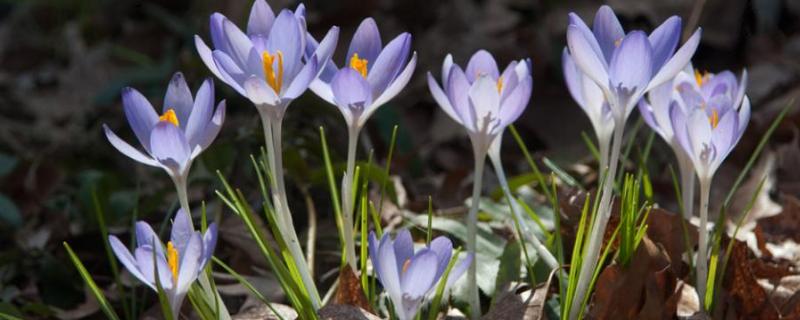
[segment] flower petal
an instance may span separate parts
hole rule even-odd
[[[403,293],[400,280],[400,270],[397,269],[397,263],[393,245],[388,234],[384,234],[377,249],[378,258],[372,262],[379,264],[380,275],[381,275],[379,279],[385,290],[389,295],[393,301],[400,301]]]
[[[290,99],[294,99],[301,95],[309,86],[316,77],[318,73],[318,62],[316,56],[312,56],[308,62],[303,67],[293,80],[284,93],[284,97]]]
[[[217,243],[218,235],[218,228],[216,223],[209,224],[203,237],[203,257],[200,268],[204,268],[208,261],[210,261],[212,257]]]
[[[435,279],[439,279],[442,275],[446,269],[450,261],[452,254],[453,247],[452,243],[448,238],[443,236],[439,236],[431,241],[429,248],[437,255],[438,261],[436,271]]]
[[[297,17],[291,11],[283,9],[279,14],[275,21],[267,42],[267,50],[272,54],[276,54],[279,50],[283,56],[284,84],[288,85],[302,66],[301,59],[305,54],[303,45],[306,34],[301,33],[302,27]]]
[[[245,90],[242,86],[247,76],[243,70],[226,54],[219,50],[215,50],[212,54],[214,62],[221,78],[224,82],[230,86],[240,94],[246,96]]]
[[[450,74],[448,78],[449,82],[445,84],[447,87],[446,92],[451,103],[457,115],[458,114],[462,124],[469,130],[473,131],[477,131],[475,117],[469,100],[470,84],[466,76],[459,66],[454,65],[451,69]]]
[[[252,37],[252,36],[257,35],[268,36],[275,17],[274,13],[265,0],[255,0],[251,9],[247,27],[247,34]]]
[[[653,72],[657,72],[667,61],[673,54],[680,38],[681,30],[681,18],[676,16],[672,16],[665,21],[651,33],[648,37],[653,49]]]
[[[122,91],[122,100],[124,112],[131,128],[145,150],[150,150],[150,136],[152,128],[158,120],[158,116],[149,101],[137,90],[126,86]]]
[[[252,76],[244,82],[244,89],[248,98],[256,105],[265,105],[274,106],[279,105],[280,99],[275,91],[265,83],[265,81],[255,76]]]
[[[375,60],[371,67],[367,76],[367,80],[372,88],[372,97],[379,97],[390,84],[395,80],[402,69],[404,67],[410,53],[411,39],[410,33],[403,33],[388,43]]]
[[[152,288],[156,288],[155,283],[155,267],[157,268],[159,281],[161,286],[164,290],[169,290],[173,288],[174,282],[170,269],[165,259],[163,254],[156,253],[155,256],[151,248],[140,247],[135,249],[134,255],[142,275],[150,283]]]
[[[186,247],[188,244],[191,237],[195,232],[192,226],[191,218],[187,212],[182,208],[177,211],[173,221],[171,232],[170,240],[178,251],[179,253],[184,252]]]
[[[370,111],[368,109],[368,114],[373,113],[376,109],[389,101],[403,90],[409,82],[415,70],[417,59],[417,53],[414,51],[410,60],[403,70],[389,85],[382,93],[371,105]]]
[[[650,66],[652,61],[652,49],[649,41],[644,33],[640,31],[633,31],[623,39],[618,49],[615,50],[609,65],[609,82],[612,87],[617,88],[636,89],[641,90],[646,87],[652,75],[650,68],[642,66]]]
[[[147,165],[158,167],[160,167],[159,163],[150,157],[141,152],[120,138],[103,123],[103,128],[106,136],[110,143],[119,151],[123,154],[134,160]]]
[[[566,47],[562,52],[562,68],[567,88],[574,101],[580,106],[585,109],[584,103],[582,80],[583,76],[580,70],[578,69],[568,51]]]
[[[427,75],[428,86],[431,93],[437,103],[444,112],[451,118],[458,123],[463,125],[459,116],[454,109],[449,100],[447,96],[433,77],[429,71]]]
[[[499,119],[500,103],[500,97],[495,82],[490,76],[486,75],[478,78],[471,86],[469,92],[469,100],[475,116],[476,128],[480,129],[484,125],[484,121],[491,119]]]
[[[371,104],[372,100],[369,83],[363,78],[359,72],[351,68],[344,68],[339,70],[332,80],[331,87],[336,104],[340,109],[349,125],[355,124],[358,119],[367,107]]]
[[[610,61],[617,46],[619,41],[625,37],[625,33],[618,19],[612,9],[608,5],[603,5],[596,13],[593,24],[593,33],[602,51],[606,61]]]
[[[197,138],[195,148],[198,147],[204,150],[214,141],[220,131],[225,118],[226,110],[226,103],[223,99],[217,106],[215,112],[210,121],[206,124],[206,128],[204,129],[202,134]]]
[[[409,265],[401,277],[401,283],[404,299],[408,296],[412,299],[418,298],[424,296],[430,290],[434,283],[436,274],[435,270],[437,269],[438,259],[437,254],[429,249],[423,249],[412,258]]]
[[[380,33],[374,19],[370,18],[366,18],[359,25],[350,43],[346,58],[346,64],[352,58],[354,54],[358,54],[359,58],[367,60],[369,66],[373,66],[369,63],[375,63],[377,58],[381,51],[382,45]]]
[[[397,233],[393,243],[397,265],[397,270],[402,270],[405,263],[412,258],[414,254],[414,250],[413,241],[410,232],[406,229],[401,229]]]
[[[208,69],[218,78],[225,81],[221,74],[217,68],[216,63],[213,58],[212,50],[208,47],[204,41],[197,34],[194,37],[195,46],[199,56]]]
[[[130,252],[115,235],[110,235],[108,239],[112,250],[116,256],[123,265],[129,272],[132,275],[140,281],[149,286],[154,290],[156,289],[150,281],[142,273],[139,269],[138,264],[136,260]]]
[[[461,262],[456,264],[451,270],[448,276],[446,287],[447,288],[451,287],[466,271],[471,263],[473,262],[474,258],[474,254],[467,254],[466,258],[461,261]]]
[[[190,236],[189,240],[183,252],[180,252],[180,259],[176,291],[177,294],[188,292],[189,287],[197,278],[203,253],[202,238],[198,232],[193,232]]]
[[[597,44],[593,37],[591,40],[587,39],[583,32],[575,25],[569,25],[567,33],[567,40],[570,54],[573,60],[580,70],[596,83],[600,87],[607,91],[608,89],[608,73],[606,63],[602,56],[598,56],[592,47]]]
[[[191,150],[182,131],[173,124],[166,121],[160,121],[155,126],[151,135],[151,151],[155,159],[171,170],[173,174],[180,174],[187,165],[190,160]]]
[[[468,63],[465,71],[468,79],[471,83],[475,82],[480,76],[487,75],[491,77],[491,79],[497,80],[499,77],[499,73],[497,63],[491,54],[485,50],[480,50],[473,54]]]
[[[206,79],[198,90],[193,105],[191,113],[186,122],[181,122],[181,126],[183,126],[185,131],[187,142],[193,147],[199,144],[198,142],[203,135],[206,128],[214,112],[214,90],[213,81],[210,78]]]
[[[515,121],[516,121],[527,106],[530,99],[532,88],[532,79],[529,75],[519,83],[514,91],[510,93],[506,99],[502,101],[499,112],[498,117],[500,120],[500,129],[501,129]]]
[[[687,66],[695,52],[699,44],[701,35],[701,30],[699,27],[686,42],[658,71],[652,78],[645,91],[647,91],[659,85],[671,80],[683,69]]]
[[[194,101],[192,94],[185,80],[184,75],[180,72],[176,72],[171,79],[167,88],[162,109],[162,113],[166,113],[170,108],[174,111],[182,128],[185,128],[191,113],[192,113]]]
[[[226,19],[223,22],[223,30],[230,49],[227,53],[238,66],[247,73],[258,74],[263,74],[263,67],[261,63],[261,58],[259,53],[257,53],[250,38],[239,29],[234,23]]]

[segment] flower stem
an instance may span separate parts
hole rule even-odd
[[[558,268],[559,265],[556,259],[552,254],[539,240],[533,233],[528,224],[524,222],[517,203],[514,201],[502,164],[499,152],[490,152],[489,156],[498,178],[500,185],[509,204],[512,213],[516,218],[519,223],[523,237],[533,244],[539,255],[544,261],[547,266],[553,269]]]
[[[683,150],[678,150],[676,147],[675,153],[677,158],[681,177],[682,209],[684,218],[688,220],[693,216],[693,212],[695,181],[695,175],[693,166],[690,159],[685,154]]]
[[[348,131],[349,138],[348,143],[348,148],[346,170],[342,183],[342,188],[341,195],[342,199],[343,231],[345,250],[345,257],[346,261],[355,272],[357,270],[356,263],[355,248],[353,232],[353,217],[354,203],[353,187],[354,181],[357,141],[360,131],[358,127],[351,127]]]
[[[190,226],[194,229],[193,223],[191,217],[191,210],[189,204],[188,197],[188,193],[187,178],[183,176],[173,177],[173,181],[176,188],[177,193],[181,209],[183,209],[190,218],[189,220]]]
[[[282,119],[274,119],[262,113],[261,118],[264,125],[265,139],[268,152],[268,161],[272,177],[271,182],[271,187],[273,202],[275,206],[276,220],[280,227],[281,234],[297,269],[305,288],[308,292],[310,300],[315,309],[319,309],[321,306],[319,294],[309,270],[308,264],[305,259],[291,218],[291,213],[288,206],[283,173],[281,135]]]
[[[587,249],[584,256],[579,275],[572,306],[570,306],[569,319],[575,320],[582,313],[580,309],[585,298],[589,293],[589,286],[594,270],[597,266],[599,255],[602,248],[603,236],[610,217],[612,208],[611,203],[614,184],[614,178],[616,175],[622,143],[625,124],[625,119],[616,119],[608,170],[604,175],[603,185],[601,191],[601,198],[598,207],[597,215],[593,222]]]
[[[707,255],[708,243],[708,232],[707,227],[708,213],[711,178],[700,179],[700,223],[698,233],[698,252],[696,260],[697,276],[696,286],[698,293],[701,309],[705,310],[705,297],[708,273]]]
[[[479,207],[482,184],[483,171],[485,166],[486,149],[474,148],[474,159],[475,163],[474,172],[474,178],[470,209],[467,218],[467,251],[474,256],[474,262],[469,265],[467,283],[468,283],[470,311],[470,318],[474,320],[480,319],[481,311],[479,291],[477,284],[477,261],[478,259],[476,251],[477,237],[477,215]]]

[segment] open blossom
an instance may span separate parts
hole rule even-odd
[[[407,33],[402,33],[383,46],[380,33],[375,22],[371,17],[362,21],[352,39],[342,68],[340,69],[332,62],[328,62],[325,70],[317,80],[313,82],[310,88],[320,97],[339,108],[349,127],[361,128],[373,112],[392,99],[408,84],[416,65],[416,52],[411,53],[411,35]]]
[[[501,74],[495,61],[491,54],[481,49],[472,56],[465,70],[453,62],[452,54],[445,58],[442,69],[442,84],[441,88],[429,71],[428,76],[428,84],[432,95],[444,112],[454,120],[466,128],[474,144],[485,152],[493,141],[505,128],[519,117],[529,102],[532,89],[532,80],[529,60],[512,61]]]
[[[213,142],[220,130],[225,116],[225,100],[221,101],[214,110],[214,88],[212,79],[205,80],[198,90],[194,99],[182,73],[177,71],[170,82],[164,99],[162,115],[158,115],[148,100],[137,90],[130,87],[123,89],[122,96],[123,107],[129,124],[143,148],[144,152],[140,151],[121,139],[104,124],[103,127],[107,138],[114,147],[127,156],[146,165],[164,168],[173,179],[186,178],[193,160]]]
[[[132,275],[152,289],[157,291],[156,278],[157,273],[159,283],[165,292],[176,319],[182,303],[192,283],[196,280],[212,257],[217,239],[217,227],[215,223],[210,224],[204,235],[194,230],[189,215],[181,208],[174,219],[169,242],[164,246],[150,225],[142,221],[137,222],[135,227],[137,243],[133,253],[114,235],[109,235],[109,240],[112,250],[119,260]]]
[[[605,95],[615,119],[625,120],[644,93],[657,86],[670,80],[687,65],[699,44],[700,30],[696,31],[681,48],[675,51],[681,34],[681,19],[675,15],[669,18],[648,36],[643,31],[633,31],[626,34],[612,9],[603,5],[597,12],[592,30],[574,13],[570,13],[567,35],[569,54],[581,71],[601,89]]]
[[[338,39],[338,27],[331,28],[314,53],[306,56],[307,32],[303,4],[294,12],[284,9],[276,17],[267,3],[263,0],[256,0],[252,6],[247,27],[247,33],[242,32],[235,24],[219,13],[214,13],[210,18],[211,48],[196,34],[195,44],[200,57],[212,73],[239,93],[252,101],[262,114],[281,119],[290,102],[303,93],[318,75],[324,64],[332,55]]]
[[[737,81],[735,76],[730,70],[717,74],[701,74],[697,72],[693,75],[683,74],[675,79],[675,86],[677,93],[674,101],[670,106],[670,119],[675,138],[691,160],[700,179],[710,179],[719,167],[723,161],[736,145],[746,129],[750,116],[750,103],[745,93],[747,74],[743,73],[741,80]]]
[[[440,236],[432,240],[429,246],[415,253],[411,234],[406,228],[397,233],[396,237],[393,241],[388,233],[383,235],[379,242],[373,231],[369,236],[369,254],[378,278],[386,291],[395,308],[395,312],[400,320],[413,319],[420,308],[424,300],[437,286],[451,260],[453,248],[452,243],[448,238]],[[461,276],[473,260],[472,254],[453,266],[448,275],[445,286],[449,287]]]

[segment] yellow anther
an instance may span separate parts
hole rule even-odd
[[[503,88],[503,80],[502,76],[500,77],[499,77],[496,84],[498,93],[501,93]]]
[[[714,127],[714,129],[718,126],[719,122],[719,114],[717,110],[713,108],[711,116],[709,118],[710,123],[713,129]]]
[[[708,81],[709,76],[708,72],[705,72],[701,73],[700,71],[696,70],[695,69],[694,77],[695,75],[696,84],[697,82],[698,86],[703,86],[704,83]]]
[[[166,121],[176,126],[176,127],[179,126],[179,121],[176,114],[172,108],[169,108],[164,114],[159,117],[159,121]]]
[[[614,43],[615,47],[619,47],[620,46],[623,39],[624,38],[620,38],[614,41]]]
[[[410,265],[411,261],[412,260],[408,259],[406,260],[405,260],[402,267],[401,274],[404,274],[406,272]]]
[[[178,278],[179,262],[179,253],[178,251],[170,240],[167,245],[167,259],[168,265],[172,274],[173,282],[177,283]]]
[[[359,58],[358,54],[354,53],[350,60],[350,67],[359,72],[362,76],[362,77],[366,78],[367,76],[368,69],[367,68],[368,64],[368,60]]]
[[[262,51],[262,64],[267,84],[277,93],[279,93],[282,87],[283,75],[284,71],[283,67],[283,57],[282,53],[279,49],[274,55],[269,53],[268,51]],[[275,71],[275,65],[274,67],[276,56],[277,58],[277,74]]]

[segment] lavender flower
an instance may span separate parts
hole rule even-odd
[[[744,133],[750,118],[750,103],[745,93],[747,73],[743,72],[742,78],[738,82],[733,72],[727,71],[715,75],[706,73],[702,76],[698,71],[693,77],[683,74],[675,79],[675,86],[678,94],[674,102],[670,105],[669,116],[675,139],[690,158],[700,180],[710,179]],[[662,131],[667,131],[667,126],[661,126]]]
[[[197,91],[197,95],[193,98],[182,73],[178,72],[173,76],[167,89],[163,105],[163,113],[160,117],[145,97],[133,88],[124,88],[122,94],[123,107],[130,126],[145,151],[140,151],[121,139],[107,126],[103,125],[106,137],[115,148],[132,159],[147,165],[164,168],[174,181],[181,199],[181,207],[188,212],[188,202],[185,197],[186,180],[193,160],[213,142],[220,130],[225,116],[225,100],[221,101],[214,110],[214,88],[212,79],[206,79]]]
[[[381,106],[393,98],[408,84],[416,65],[416,51],[409,57],[411,50],[411,35],[407,33],[402,33],[389,42],[383,47],[380,33],[375,22],[372,18],[366,18],[360,24],[351,41],[343,68],[339,69],[333,62],[328,62],[325,71],[320,75],[319,79],[313,82],[310,88],[319,96],[340,109],[349,127],[354,128],[361,128],[369,117],[373,113]]]
[[[314,53],[309,56],[305,55],[308,34],[306,30],[305,9],[302,3],[295,12],[284,9],[276,17],[267,3],[263,0],[256,0],[252,7],[247,27],[247,33],[242,32],[235,24],[219,13],[214,13],[210,19],[211,40],[214,49],[209,48],[199,36],[195,35],[195,43],[197,50],[203,61],[212,73],[239,93],[252,101],[263,116],[281,120],[289,103],[303,93],[317,76],[324,62],[329,59],[335,48],[338,37],[338,27],[331,28]]]
[[[188,213],[181,209],[177,213],[174,219],[170,239],[165,248],[152,228],[147,223],[140,221],[136,223],[136,235],[137,245],[132,254],[124,244],[114,235],[109,235],[109,241],[114,254],[133,276],[154,290],[157,290],[156,283],[156,273],[160,284],[165,291],[174,315],[177,316],[183,301],[191,285],[199,276],[212,256],[217,240],[217,227],[215,223],[210,224],[204,235],[194,230]]]
[[[454,62],[451,54],[445,58],[442,69],[442,88],[428,72],[428,84],[432,95],[443,111],[454,120],[466,128],[476,150],[485,153],[494,139],[510,124],[520,116],[529,102],[532,86],[532,78],[530,74],[530,60],[513,61],[500,73],[497,65],[491,54],[482,49],[472,56],[465,71]]]
[[[592,31],[575,13],[570,13],[567,36],[569,53],[577,66],[588,78],[595,82],[605,95],[615,119],[625,120],[644,93],[657,86],[670,80],[687,65],[699,43],[701,30],[697,29],[684,45],[675,52],[681,32],[681,19],[675,15],[669,18],[648,36],[643,31],[632,31],[626,35],[612,9],[603,5],[596,14]]]
[[[379,243],[374,233],[370,231],[369,242],[369,254],[378,278],[386,291],[394,306],[397,317],[401,320],[413,319],[419,310],[425,298],[436,288],[452,257],[453,245],[448,238],[441,236],[432,240],[429,246],[414,253],[413,242],[410,233],[406,228],[398,232],[394,241],[389,234],[384,234]],[[469,254],[466,258],[452,268],[444,285],[449,288],[464,272],[473,260],[473,255]]]

